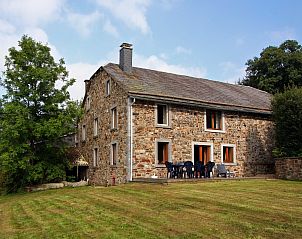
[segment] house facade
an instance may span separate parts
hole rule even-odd
[[[166,171],[165,162],[169,161],[174,163],[188,161],[205,163],[211,160],[217,164],[223,163],[239,177],[252,176],[259,174],[272,173],[274,162],[271,154],[274,143],[273,138],[274,128],[271,120],[270,97],[268,93],[249,87],[224,83],[134,67],[132,65],[132,45],[123,43],[121,47],[119,65],[110,63],[98,69],[89,80],[85,81],[85,95],[83,103],[84,115],[78,126],[77,145],[85,159],[89,162],[88,175],[91,184],[100,185],[108,185],[122,183],[138,178],[166,177]]]

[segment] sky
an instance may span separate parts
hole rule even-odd
[[[20,39],[25,34],[44,44],[48,44],[51,48],[51,52],[57,61],[64,58],[70,77],[75,78],[77,82],[69,89],[72,99],[81,99],[84,95],[84,80],[89,78],[99,67],[110,62],[118,63],[119,47],[124,41],[133,44],[133,65],[140,67],[233,83],[244,77],[247,60],[258,56],[263,49],[271,45],[276,46],[289,39],[295,39],[302,45],[302,1],[298,0],[85,0],[0,0],[0,72],[5,71],[4,60],[10,47],[17,46]],[[4,93],[4,89],[0,89],[0,94]]]

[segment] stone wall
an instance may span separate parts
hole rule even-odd
[[[102,70],[89,81],[87,96],[83,104],[85,112],[82,119],[78,125],[77,144],[78,147],[84,157],[89,163],[88,175],[90,185],[109,185],[122,183],[126,182],[127,168],[127,102],[128,98],[126,93],[123,90],[105,71]],[[111,165],[111,145],[113,142],[117,142],[117,161],[116,165]],[[118,125],[117,129],[112,129],[112,120],[111,109],[116,106],[117,112]],[[98,155],[97,166],[93,166],[93,152],[94,148],[98,148]],[[98,132],[97,136],[94,136],[94,119],[98,117]],[[109,79],[110,83],[110,93],[108,96],[105,91],[106,83]],[[84,124],[86,128],[86,138],[84,142],[82,139],[82,127]],[[90,108],[88,105],[88,97],[90,102]]]
[[[296,157],[294,158],[279,158],[275,160],[275,169],[276,173],[275,173],[277,178],[282,179],[298,180],[302,180],[302,157]]]
[[[171,156],[173,162],[186,161],[193,161],[193,147],[194,143],[205,143],[213,145],[213,161],[217,164],[222,162],[221,147],[222,144],[230,144],[235,145],[236,153],[236,163],[232,165],[228,165],[227,168],[236,172],[236,176],[250,176],[267,173],[273,173],[274,163],[271,153],[274,144],[273,139],[273,123],[269,118],[262,115],[233,112],[224,112],[225,132],[207,132],[205,129],[205,109],[175,105],[169,105],[171,122],[170,127],[160,127],[156,126],[155,117],[156,104],[137,100],[133,107],[133,178],[138,178],[155,176],[162,177],[166,177],[166,170],[163,165],[159,165],[155,162],[156,154],[156,140],[166,140],[171,142]]]

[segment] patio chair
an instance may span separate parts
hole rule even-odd
[[[217,177],[227,177],[227,171],[224,164],[218,164],[217,167]]]
[[[204,163],[203,165],[201,161],[197,161],[194,167],[195,178],[202,178],[202,176],[205,177],[205,167]]]
[[[208,162],[207,163],[205,167],[206,167],[206,177],[209,178],[211,177],[211,172],[213,176],[213,169],[215,165],[215,163],[210,161]]]
[[[170,162],[165,162],[165,163],[167,170],[167,178],[174,178],[175,176],[175,172],[173,164]]]
[[[187,162],[184,162],[184,166],[186,177],[190,178],[194,178],[194,167],[193,162],[189,161],[185,161]]]

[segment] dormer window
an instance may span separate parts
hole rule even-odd
[[[156,124],[160,126],[168,126],[169,124],[169,109],[168,105],[160,104],[157,105],[156,116]]]
[[[221,111],[213,110],[206,110],[205,121],[206,130],[209,131],[224,131],[224,116],[222,112]]]

